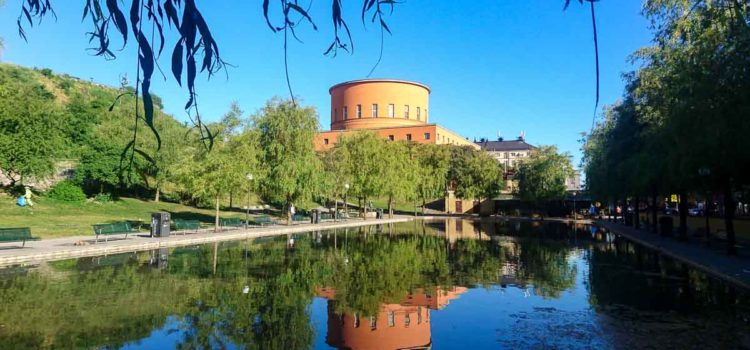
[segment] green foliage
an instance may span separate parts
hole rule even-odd
[[[58,200],[68,202],[81,202],[86,200],[86,197],[83,191],[79,186],[74,183],[70,181],[61,181],[54,186],[46,193],[47,197]]]
[[[113,201],[113,198],[111,194],[107,193],[99,193],[101,194],[97,194],[94,198],[94,201],[100,203],[108,203]]]
[[[516,176],[519,182],[518,190],[518,194],[521,200],[529,202],[540,202],[560,200],[564,199],[566,192],[565,180],[573,174],[573,168],[568,154],[559,154],[555,146],[543,146],[534,150],[529,158],[519,164]]]
[[[54,98],[43,86],[32,83],[28,73],[11,66],[1,65],[0,70],[0,167],[10,178],[13,183],[20,181],[27,177],[43,178],[52,174],[56,160],[65,144],[61,132],[63,118],[61,112],[55,107]]]
[[[485,152],[469,147],[453,147],[451,153],[449,177],[458,198],[491,198],[498,194],[505,184],[502,177],[502,165]]]
[[[412,146],[412,157],[416,158],[418,166],[417,181],[417,187],[418,195],[424,204],[427,200],[444,196],[448,183],[448,177],[450,166],[451,148],[442,145],[430,144]]]
[[[260,152],[260,162],[266,169],[266,176],[260,181],[261,185],[260,189],[264,199],[283,204],[287,208],[295,203],[312,198],[317,191],[322,171],[322,164],[314,149],[314,138],[318,131],[318,121],[315,109],[311,107],[298,107],[291,101],[274,99],[267,102],[266,106],[252,118],[252,123],[255,129]]]

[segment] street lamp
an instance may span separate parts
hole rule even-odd
[[[707,178],[710,176],[711,172],[709,168],[705,167],[698,168],[699,175],[705,180],[706,189],[704,206],[703,210],[706,212],[704,213],[705,219],[705,228],[706,232],[705,235],[706,241],[706,245],[710,245],[710,240],[709,205],[709,197],[708,182]]]
[[[250,227],[249,226],[249,220],[250,200],[250,196],[251,188],[250,184],[254,178],[253,174],[249,173],[245,176],[248,182],[247,199],[246,214],[246,228]]]
[[[344,186],[345,191],[344,196],[344,217],[348,218],[348,212],[347,195],[350,185],[347,183],[345,183]]]
[[[574,232],[576,229],[577,214],[576,211],[576,201],[577,191],[573,191],[572,193],[573,197],[573,214]]]

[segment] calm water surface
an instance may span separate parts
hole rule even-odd
[[[308,234],[45,263],[38,265],[0,269],[0,349],[211,349],[428,349],[519,349],[750,348],[750,298],[748,294],[614,235],[586,226],[509,222],[446,220],[324,231]]]

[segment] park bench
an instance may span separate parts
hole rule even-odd
[[[303,214],[294,214],[292,217],[292,221],[295,222],[302,222],[311,220],[310,217]]]
[[[262,216],[258,216],[253,220],[254,224],[261,226],[273,225],[274,223],[270,216],[266,215],[260,215]]]
[[[25,247],[25,241],[29,240],[39,240],[39,238],[31,236],[30,228],[26,227],[22,228],[0,228],[0,242],[15,242],[22,241],[22,247]]]
[[[200,221],[196,220],[188,220],[176,219],[174,220],[173,221],[175,230],[178,231],[184,231],[182,232],[193,230],[191,231],[196,231],[200,229]]]
[[[133,229],[129,222],[113,222],[115,223],[102,224],[98,224],[92,225],[96,236],[96,243],[98,243],[98,238],[101,234],[105,236],[105,242],[109,241],[108,240],[108,236],[118,234],[124,234],[127,240],[127,234],[137,232],[137,230]]]
[[[242,227],[245,225],[243,221],[239,218],[220,218],[220,226],[225,227]]]

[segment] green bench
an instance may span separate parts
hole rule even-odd
[[[138,232],[137,230],[133,229],[129,222],[113,222],[115,223],[102,224],[98,224],[92,225],[96,236],[96,243],[98,243],[98,238],[101,234],[105,236],[105,242],[109,241],[108,240],[108,236],[118,234],[124,234],[126,239],[128,234]]]
[[[196,231],[200,229],[200,221],[196,220],[186,220],[176,219],[174,220],[173,221],[175,230],[178,231],[189,231],[191,230]]]
[[[246,224],[239,218],[220,218],[219,220],[220,222],[220,226],[225,227],[242,227]]]
[[[22,241],[22,247],[25,247],[25,241],[39,240],[39,238],[31,236],[31,231],[29,227],[25,227],[23,228],[0,228],[0,242],[15,242]]]
[[[266,215],[260,215],[262,216],[255,217],[253,221],[254,224],[257,225],[262,226],[273,225],[274,223],[270,216]]]
[[[292,221],[295,222],[311,221],[310,217],[303,214],[294,214],[292,217]]]

